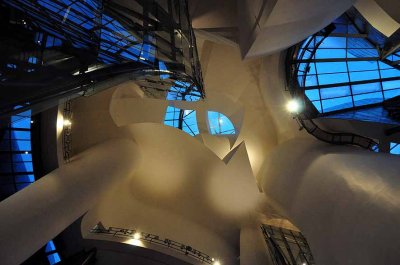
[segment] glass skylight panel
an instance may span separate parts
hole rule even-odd
[[[193,136],[194,136],[200,133],[199,132],[196,115],[196,111],[192,110],[185,110],[177,108],[170,106],[167,107],[164,123],[165,125],[180,129],[185,132]]]
[[[212,111],[208,111],[208,115],[209,127],[210,134],[217,135],[231,134],[235,134],[236,132],[234,127],[230,119],[223,114],[218,112]]]
[[[372,43],[363,35],[359,33],[349,19],[344,16],[335,21],[335,35],[323,37],[323,34],[311,36],[301,44],[297,59],[304,61],[299,61],[298,66],[298,74],[297,76],[300,86],[304,86],[305,94],[320,113],[325,113],[379,103],[386,99],[399,95],[400,91],[400,71],[386,63],[379,61],[379,55],[378,51]],[[389,60],[400,59],[400,56],[392,55]],[[390,80],[397,77],[399,80]],[[343,36],[337,36],[342,32]]]
[[[400,155],[400,144],[398,143],[391,142],[390,145],[390,154],[399,155]]]

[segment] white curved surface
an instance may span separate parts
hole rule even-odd
[[[295,139],[282,144],[271,154],[264,175],[262,186],[265,194],[275,202],[298,226],[306,237],[309,243],[317,264],[363,264],[367,265],[382,264],[397,264],[398,255],[400,231],[398,227],[400,223],[400,180],[397,175],[400,169],[400,157],[383,154],[378,154],[352,147],[334,146],[322,143],[315,140]]]
[[[7,265],[20,264],[57,235],[78,218],[95,205],[103,193],[120,180],[133,173],[139,162],[139,157],[136,146],[132,141],[125,139],[114,139],[106,142],[92,148],[72,158],[70,163],[62,166],[15,194],[0,203],[0,218],[1,222],[0,231],[0,249],[1,265]]]

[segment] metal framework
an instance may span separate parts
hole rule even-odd
[[[261,229],[266,243],[268,247],[268,250],[273,260],[274,265],[310,265],[315,264],[311,251],[306,239],[303,234],[299,232],[286,229],[262,224]]]
[[[9,116],[16,112],[13,106],[22,105],[21,111],[30,108],[36,112],[62,98],[90,94],[128,80],[137,80],[142,88],[148,96],[165,98],[168,91],[175,91],[176,99],[185,100],[192,95],[203,99],[205,95],[195,40],[188,13],[186,0],[134,0],[130,1],[90,0],[85,1],[67,0],[4,0],[0,7],[3,36],[0,40],[0,86],[4,95],[0,101],[0,117]],[[180,86],[179,91],[174,86]]]
[[[378,150],[377,143],[373,139],[349,133],[333,133],[323,130],[317,126],[313,119],[327,116],[338,115],[342,118],[348,113],[349,119],[357,111],[364,113],[370,119],[379,113],[370,109],[383,106],[385,101],[400,95],[400,68],[397,64],[393,63],[396,59],[396,54],[386,55],[383,48],[387,46],[387,39],[368,24],[356,10],[352,8],[333,23],[323,30],[310,37],[305,41],[289,49],[287,56],[287,77],[289,90],[293,97],[301,99],[304,103],[305,110],[296,117],[303,128],[320,140],[336,144],[348,144],[360,146],[374,151]],[[379,123],[383,119],[392,123],[397,123],[388,117],[375,116],[375,120]]]
[[[188,245],[169,239],[165,238],[161,238],[160,236],[148,233],[143,232],[139,232],[135,229],[120,228],[114,227],[105,228],[100,222],[94,228],[90,230],[91,233],[98,234],[108,235],[113,237],[122,238],[134,239],[139,240],[139,239],[135,238],[135,234],[138,233],[140,234],[140,239],[142,241],[163,246],[172,249],[181,253],[185,255],[196,259],[204,263],[211,264],[214,262],[214,259],[208,255],[200,251],[195,249]]]

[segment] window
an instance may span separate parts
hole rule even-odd
[[[190,83],[176,80],[174,83],[175,85],[170,88],[167,94],[166,99],[169,100],[173,100],[192,101],[197,101],[201,99],[201,95],[200,93],[194,85]]]
[[[199,134],[199,131],[197,123],[196,115],[196,111],[192,110],[184,110],[169,106],[166,111],[165,119],[164,120],[164,124],[173,127],[177,128],[193,136]]]
[[[311,250],[307,241],[303,234],[300,232],[264,224],[260,226],[271,257],[274,265],[288,264],[295,265],[295,264],[308,265],[316,264],[315,263]]]
[[[0,173],[3,175],[0,179],[0,193],[4,196],[0,199],[3,199],[28,186],[35,181],[34,169],[32,159],[31,136],[31,127],[33,123],[31,119],[31,110],[27,110],[16,115],[11,116],[10,121],[10,126],[4,130],[3,136],[0,139],[0,162]],[[52,265],[61,261],[60,257],[53,242],[54,241],[49,241],[45,247],[45,251],[49,264]],[[16,107],[17,110],[20,107]]]
[[[212,111],[208,111],[208,116],[209,128],[210,134],[217,135],[235,134],[236,132],[234,127],[231,121],[226,116],[221,113]]]
[[[320,113],[326,113],[348,109],[356,109],[365,106],[381,103],[385,100],[400,95],[400,70],[395,68],[391,64],[400,60],[400,56],[395,53],[384,60],[380,59],[377,48],[367,39],[367,35],[359,32],[350,19],[345,14],[333,22],[335,29],[326,38],[323,31],[312,36],[299,45],[299,51],[294,62],[297,68],[297,78],[299,85],[305,92],[306,96]]]
[[[399,155],[400,155],[400,144],[398,143],[391,142],[390,145],[390,154]]]

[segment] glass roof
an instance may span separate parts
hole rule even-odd
[[[192,110],[185,110],[177,108],[170,106],[168,106],[166,112],[165,118],[164,120],[164,124],[172,127],[180,129],[185,132],[191,135],[192,136],[199,134],[199,130],[198,128],[196,115],[196,111]]]
[[[218,112],[212,111],[208,111],[208,115],[209,127],[210,134],[218,135],[235,134],[236,132],[234,127],[230,119],[223,114]]]
[[[301,44],[295,61],[298,66],[297,75],[299,86],[304,89],[305,94],[319,112],[323,114],[351,109],[358,109],[367,106],[379,104],[386,100],[400,95],[400,71],[397,65],[391,65],[389,60],[394,61],[400,58],[396,53],[384,60],[380,58],[379,50],[369,40],[367,35],[359,31],[345,14],[332,23],[335,27],[328,36],[322,31],[310,37]]]

